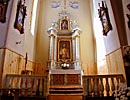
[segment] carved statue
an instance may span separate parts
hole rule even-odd
[[[130,46],[126,46],[122,49],[124,49],[124,56],[123,59],[124,57],[125,66],[130,66]]]
[[[57,25],[56,21],[53,21],[51,27],[57,28],[58,25]]]

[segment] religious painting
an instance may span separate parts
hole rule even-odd
[[[65,62],[67,62],[71,60],[71,40],[64,39],[66,40],[62,39],[64,40],[60,40],[58,44],[58,61]]]
[[[128,27],[130,30],[130,14],[126,14],[126,15],[128,19]],[[130,4],[128,4],[127,7],[130,12]]]
[[[61,25],[61,30],[68,30],[68,21],[66,20],[62,20]]]
[[[18,29],[20,32],[20,34],[23,34],[24,32],[24,20],[26,15],[26,11],[25,0],[19,0],[18,3],[17,7],[17,11],[14,25],[14,28]]]
[[[108,13],[108,9],[106,4],[107,3],[102,1],[102,7],[100,6],[100,2],[99,5],[100,10],[99,8],[98,10],[99,18],[100,18],[103,28],[103,35],[107,36],[108,33],[111,29],[112,31],[112,26],[110,22],[109,14]]]
[[[60,31],[65,32],[67,32],[69,29],[69,18],[68,20],[66,15],[65,17],[63,17],[60,21]]]
[[[0,0],[0,22],[5,23],[6,21],[6,11],[7,13],[8,1],[10,0]]]

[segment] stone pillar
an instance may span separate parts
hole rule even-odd
[[[52,35],[54,34],[50,35],[50,40],[49,53],[49,59],[50,61],[54,60],[54,35]]]
[[[76,50],[75,45],[75,36],[72,40],[73,50],[73,61],[77,60],[76,59],[76,55],[75,50],[76,52],[75,48]]]
[[[56,68],[57,67],[55,61],[56,63],[57,57],[57,36],[55,36],[54,41],[54,67]]]
[[[75,28],[75,29],[73,29],[73,38],[74,40],[73,40],[73,45],[74,47],[73,48],[74,50],[73,50],[73,57],[75,61],[74,66],[75,66],[75,69],[81,69],[81,62],[80,62],[80,34],[81,32],[79,28]],[[74,57],[75,57],[75,58]]]
[[[79,36],[76,36],[75,40],[76,42],[76,46],[75,44],[76,50],[76,61],[79,61],[80,59],[80,49],[79,40]]]
[[[49,58],[48,65],[49,69],[54,69],[55,67],[55,63],[54,59],[55,61],[56,51],[56,46],[55,48],[56,44],[56,36],[57,30],[54,28],[52,27],[48,29],[48,32],[50,40],[49,53]]]
[[[57,56],[56,57],[57,53],[57,51],[56,53],[57,49],[57,37],[55,35],[54,42],[54,59],[56,62]]]

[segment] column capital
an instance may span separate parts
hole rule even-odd
[[[58,32],[56,28],[52,27],[50,27],[50,29],[49,27],[47,31],[49,36],[56,36],[57,32]]]
[[[78,26],[76,27],[73,29],[72,28],[72,33],[73,33],[72,37],[77,37],[78,36],[79,37],[82,31],[81,30]]]
[[[73,33],[72,37],[74,38],[75,37],[80,37],[81,31],[82,30],[76,29],[73,31]]]
[[[72,29],[72,31],[74,34],[77,30],[79,34],[80,33],[82,32],[80,28],[79,27],[75,27],[77,28]]]

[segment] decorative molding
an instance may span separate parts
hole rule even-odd
[[[75,1],[74,2],[70,1],[69,2],[69,7],[73,8],[74,9],[78,9],[79,7],[79,3]]]
[[[51,7],[54,8],[62,8],[63,7],[65,9],[68,7],[75,9],[78,9],[79,7],[79,2],[75,1],[69,1],[68,5],[66,7],[66,0],[64,0],[64,5],[62,7],[61,2],[62,1],[52,1]]]
[[[57,8],[61,6],[61,2],[59,1],[52,1],[52,3],[51,7],[53,8]]]

